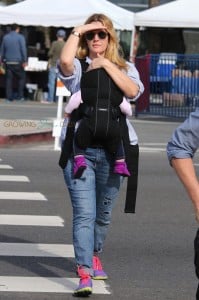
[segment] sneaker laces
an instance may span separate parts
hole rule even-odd
[[[79,277],[83,280],[90,279],[91,277],[89,273],[86,273],[84,269],[80,266],[78,266],[77,271]]]
[[[98,256],[93,256],[93,269],[96,270],[102,270],[102,265]]]

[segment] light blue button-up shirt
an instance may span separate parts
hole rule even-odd
[[[197,108],[194,112],[190,113],[189,117],[178,127],[175,129],[171,138],[167,145],[167,154],[169,161],[173,158],[193,158],[194,155],[196,151],[199,147],[199,108]]]

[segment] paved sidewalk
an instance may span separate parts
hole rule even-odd
[[[57,103],[49,104],[44,104],[40,102],[34,101],[25,101],[21,102],[13,101],[12,103],[8,103],[3,100],[0,100],[0,147],[12,145],[22,143],[39,142],[55,140],[52,135],[53,129],[53,122],[57,115]]]

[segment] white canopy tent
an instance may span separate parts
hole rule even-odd
[[[104,13],[112,19],[115,28],[119,30],[133,30],[134,22],[134,13],[115,5],[110,2],[106,0],[35,0],[25,0],[25,1],[5,7],[0,8],[0,24],[4,25],[8,24],[17,23],[21,25],[27,26],[31,25],[36,26],[43,26],[47,27],[49,26],[70,28],[84,23],[88,16],[94,13]]]
[[[141,12],[135,13],[135,23],[134,21],[135,26],[152,27],[159,27],[182,28],[199,28],[199,18],[198,14],[199,10],[199,0],[175,0],[177,1],[170,2],[166,4],[155,7]]]
[[[131,39],[130,53],[132,53],[134,38],[134,13],[113,4],[106,0],[33,0],[26,0],[19,3],[0,8],[0,24],[4,25],[16,23],[20,25],[29,26],[42,26],[47,27],[51,26],[56,27],[62,27],[69,28],[77,26],[84,23],[89,16],[94,13],[103,13],[111,18],[111,19],[116,30],[127,30],[132,32]]]

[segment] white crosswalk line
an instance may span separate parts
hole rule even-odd
[[[73,293],[78,284],[79,280],[78,278],[70,278],[48,277],[36,277],[4,276],[0,276],[0,291],[11,292],[35,292],[39,293],[43,292],[50,293]],[[100,280],[93,280],[93,294],[111,294],[107,286],[104,281]]]
[[[141,153],[142,152],[156,152],[154,153],[159,152],[165,152],[166,151],[165,148],[159,148],[145,147],[139,147]]]
[[[13,167],[9,165],[4,164],[0,164],[0,169],[13,169]]]
[[[23,182],[29,182],[29,181],[28,177],[24,176],[16,175],[0,175],[0,181],[8,181]]]
[[[43,194],[36,192],[13,192],[1,191],[0,194],[0,199],[9,200],[34,200],[43,201],[47,201],[47,199]]]
[[[50,226],[63,227],[64,225],[64,221],[61,217],[57,216],[53,216],[33,215],[5,215],[1,214],[0,217],[0,225],[8,225],[27,226]]]
[[[74,252],[73,245],[69,244],[47,244],[27,243],[0,243],[0,256],[14,256],[35,257],[74,257]]]

